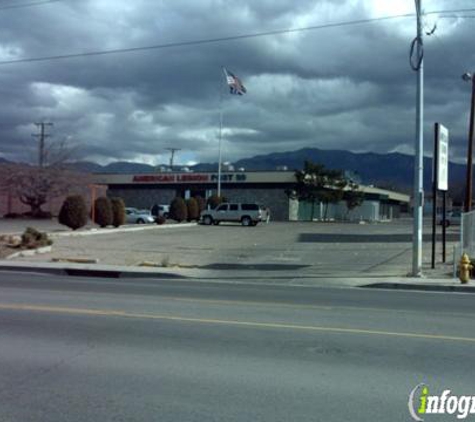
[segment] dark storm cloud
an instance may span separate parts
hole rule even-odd
[[[413,145],[415,110],[415,73],[410,70],[408,62],[409,44],[415,32],[415,18],[201,45],[53,61],[0,65],[0,153],[8,158],[28,159],[34,151],[33,122],[42,119],[54,121],[54,138],[68,138],[79,147],[80,159],[165,161],[165,148],[173,145],[182,148],[183,154],[196,160],[215,161],[220,108],[219,93],[223,91],[224,139],[226,159],[231,161],[258,153],[292,150],[305,146],[360,151],[410,151]],[[16,58],[45,56],[172,43],[366,18],[389,13],[406,13],[405,8],[382,10],[375,0],[294,1],[268,0],[233,2],[225,0],[176,0],[172,2],[111,0],[94,0],[79,2],[65,0],[44,6],[0,11],[0,61]],[[426,40],[426,127],[427,151],[431,150],[430,141],[433,121],[442,121],[451,129],[455,158],[462,153],[466,135],[469,88],[459,77],[475,63],[475,54],[471,47],[471,19],[429,17],[426,27],[438,22],[436,35]],[[227,66],[242,78],[248,89],[247,96],[236,98],[226,95],[221,65]],[[454,8],[453,1],[431,1],[432,9]],[[457,8],[470,6],[470,2],[458,1]]]

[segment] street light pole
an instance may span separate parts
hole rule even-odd
[[[413,234],[413,248],[412,275],[419,278],[422,274],[422,234],[423,212],[423,201],[424,197],[423,184],[423,86],[424,78],[423,55],[422,7],[422,0],[415,0],[417,16],[417,37],[415,40],[417,47],[416,53],[417,55],[417,66],[413,69],[417,71],[417,100],[415,154],[414,177],[414,197]]]
[[[466,82],[471,82],[472,86],[471,104],[468,145],[467,160],[466,185],[465,198],[464,211],[467,212],[471,211],[472,200],[473,168],[473,154],[474,132],[475,96],[475,74],[465,73],[462,77]]]
[[[170,151],[171,154],[170,159],[170,171],[173,171],[174,161],[175,152],[182,150],[179,148],[166,148],[166,150]]]

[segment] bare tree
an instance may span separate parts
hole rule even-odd
[[[14,164],[0,167],[0,189],[11,192],[24,204],[30,207],[32,217],[38,217],[43,213],[42,206],[53,199],[69,194],[85,191],[90,180],[90,176],[86,174],[72,171],[67,169],[66,161],[71,158],[72,150],[68,148],[65,142],[50,144],[45,152],[46,159],[43,167],[27,165],[28,164]]]

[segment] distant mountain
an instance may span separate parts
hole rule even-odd
[[[96,163],[87,161],[79,161],[77,162],[67,163],[67,168],[71,170],[82,172],[92,173],[97,172],[102,172],[104,167]]]
[[[409,191],[413,184],[414,156],[397,153],[386,154],[366,153],[356,153],[339,150],[323,150],[315,148],[306,148],[301,150],[261,155],[239,160],[233,163],[235,169],[243,168],[247,171],[270,171],[286,166],[290,172],[302,168],[305,160],[310,160],[324,165],[329,168],[346,170],[355,173],[361,178],[361,182],[367,185],[372,184],[378,186],[400,190]],[[156,171],[156,167],[146,164],[126,161],[116,162],[103,166],[93,162],[83,161],[68,164],[69,168],[80,171],[99,173],[152,173]],[[466,166],[461,164],[449,163],[449,171],[451,190],[464,185]],[[430,190],[431,182],[432,162],[431,158],[424,157],[424,190]],[[195,172],[216,171],[218,163],[201,163],[189,168]],[[9,161],[0,157],[0,163],[8,163]],[[179,168],[183,166],[175,166]]]
[[[358,174],[364,184],[372,184],[387,187],[392,187],[405,190],[413,185],[414,169],[414,157],[398,153],[385,154],[367,153],[356,153],[339,150],[323,150],[315,148],[306,148],[301,150],[257,156],[236,161],[233,165],[235,169],[243,167],[247,171],[254,171],[275,170],[279,167],[285,166],[290,170],[301,169],[305,160],[310,160],[316,163],[322,164],[329,168],[347,170]],[[450,184],[460,183],[464,181],[466,166],[450,162],[449,168]],[[424,179],[425,189],[430,189],[431,184],[432,158],[424,157]],[[217,164],[199,164],[193,167],[194,171],[216,170]]]
[[[100,171],[104,173],[151,173],[156,171],[155,167],[147,164],[132,162],[127,162],[117,162],[111,163],[103,167]]]
[[[0,164],[6,164],[11,163],[10,161],[2,157],[0,157]]]

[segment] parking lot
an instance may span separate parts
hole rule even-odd
[[[49,261],[53,258],[97,258],[101,264],[124,265],[131,266],[146,262],[160,266],[188,268],[193,267],[230,274],[247,271],[262,274],[297,274],[301,276],[370,276],[385,275],[404,276],[411,270],[412,249],[411,236],[412,226],[410,220],[390,223],[370,224],[327,223],[285,223],[273,222],[252,227],[245,227],[231,224],[150,230],[128,233],[117,233],[101,235],[56,238],[51,254],[20,259]],[[448,261],[452,259],[453,242],[458,240],[458,227],[449,227],[448,232]],[[430,227],[425,225],[424,264],[428,268],[430,261]]]

